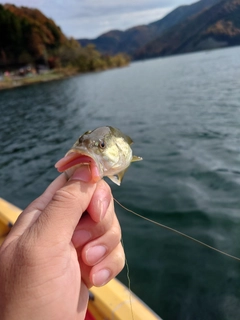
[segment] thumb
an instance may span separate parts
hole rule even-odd
[[[74,231],[83,213],[87,209],[97,185],[82,181],[82,176],[77,169],[71,178],[66,184],[56,191],[51,200],[43,210],[29,230],[32,234],[37,236],[37,240],[45,241],[49,244],[58,242],[64,239],[70,242]]]

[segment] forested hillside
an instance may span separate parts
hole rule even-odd
[[[1,53],[0,62],[2,65],[27,63],[33,61],[43,61],[48,58],[49,53],[63,45],[67,44],[68,40],[63,34],[60,29],[52,20],[47,18],[37,9],[30,9],[25,7],[19,8],[13,5],[8,4],[4,6],[0,5],[0,39]]]
[[[82,48],[76,40],[67,38],[53,20],[48,18],[42,14],[39,10],[25,7],[16,7],[15,5],[8,4],[4,5],[0,5],[0,68],[21,66],[27,64],[44,64],[52,68],[59,67],[66,67],[70,66],[78,69],[78,71],[89,71],[121,66],[129,62],[128,57],[124,55],[118,55],[114,57],[104,56],[97,51],[92,45]]]
[[[139,59],[170,55],[196,51],[201,50],[205,50],[236,45],[240,45],[240,0],[224,0],[194,17],[183,22],[170,30],[161,36],[140,49],[135,54],[135,58]]]

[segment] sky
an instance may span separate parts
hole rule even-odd
[[[38,9],[49,18],[53,19],[66,36],[76,38],[74,39],[85,38],[94,38],[107,31],[116,29],[121,30],[125,30],[131,27],[156,21],[162,18],[178,6],[190,4],[198,0],[9,0],[8,3],[14,4],[17,6],[24,6]],[[0,0],[1,5],[7,2]]]

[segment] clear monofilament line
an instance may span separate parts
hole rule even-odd
[[[222,254],[227,256],[235,260],[236,260],[240,261],[240,258],[237,257],[220,250],[209,245],[199,240],[192,237],[177,230],[155,221],[141,215],[129,209],[124,206],[118,201],[114,198],[114,201],[120,206],[127,211],[145,220],[161,227],[176,233],[195,242],[208,248]]]
[[[125,262],[127,273],[128,288],[129,290],[129,300],[131,312],[132,320],[134,320],[133,306],[132,301],[132,297],[131,284],[130,275],[130,271],[128,263],[126,256],[125,254]],[[124,246],[123,239],[122,237],[121,242],[124,250]]]

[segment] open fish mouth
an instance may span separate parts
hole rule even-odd
[[[98,181],[102,178],[99,168],[95,160],[91,157],[90,156],[76,150],[72,149],[66,155],[66,156],[59,160],[55,165],[55,166],[59,172],[66,172],[69,178],[72,174],[78,167],[83,166],[88,166],[90,169],[92,177],[92,182],[94,183]]]

